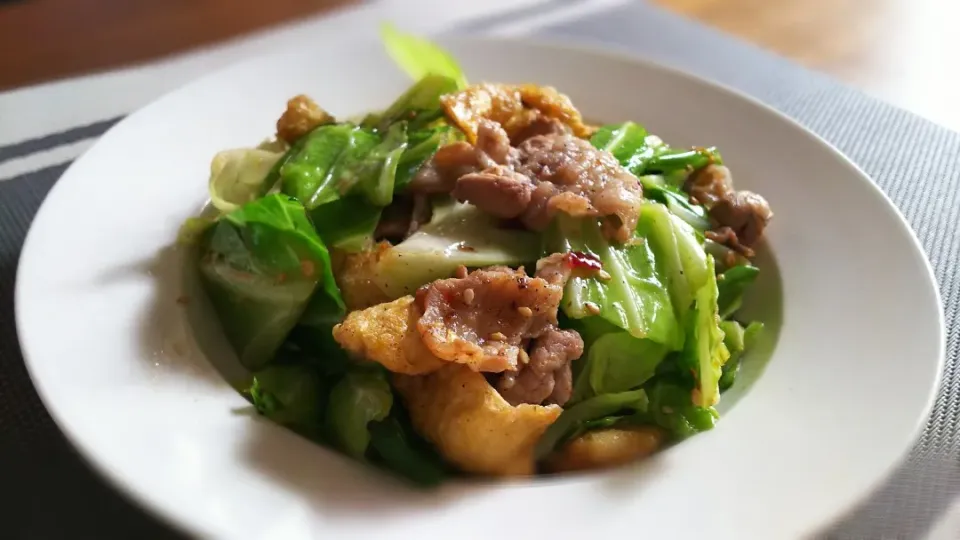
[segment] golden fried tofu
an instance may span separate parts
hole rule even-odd
[[[624,464],[648,456],[660,448],[666,436],[661,429],[653,426],[638,426],[624,429],[613,428],[590,431],[571,441],[548,459],[546,464],[548,469],[554,472],[587,470],[609,467]]]
[[[277,137],[291,144],[317,127],[326,124],[332,123],[336,120],[328,113],[321,108],[309,97],[301,94],[290,99],[287,103],[287,108],[276,123]]]
[[[548,426],[553,423],[563,410],[557,405],[546,406],[523,404],[515,407],[506,402],[481,374],[459,364],[452,364],[430,374],[416,377],[396,376],[393,383],[406,402],[413,425],[418,432],[435,445],[446,459],[468,472],[498,476],[516,476],[531,475],[535,473],[534,446]]]
[[[507,125],[517,123],[526,115],[519,93],[514,86],[499,84],[485,84],[473,85],[458,92],[441,97],[441,102],[450,118],[460,127],[471,143],[476,143],[479,124],[482,119],[488,119],[498,123],[507,129]]]
[[[538,111],[545,116],[558,120],[570,127],[576,137],[588,137],[593,134],[594,129],[585,125],[580,113],[575,107],[569,97],[554,88],[529,84],[522,84],[518,89],[521,99],[526,106]]]
[[[345,252],[337,249],[331,250],[331,254],[335,278],[340,290],[348,311],[360,310],[392,300],[375,283],[373,279],[376,274],[376,266],[381,255],[390,248],[390,243],[382,242],[370,250],[354,253]]]
[[[432,354],[425,346],[417,329],[418,312],[412,305],[414,298],[410,296],[406,296],[392,302],[384,303],[363,310],[350,312],[345,320],[333,328],[333,337],[345,350],[359,357],[379,363],[392,372],[410,375],[417,375],[434,371],[447,363]]]
[[[593,130],[585,125],[579,112],[573,105],[569,98],[551,87],[542,87],[531,84],[520,85],[494,84],[485,83],[470,86],[458,92],[442,96],[441,101],[449,118],[453,120],[467,136],[469,142],[476,143],[479,124],[482,119],[488,119],[500,124],[511,138],[542,116],[555,119],[566,125],[579,137],[587,137]]]

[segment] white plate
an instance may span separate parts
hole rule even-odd
[[[768,234],[772,252],[753,300],[754,313],[780,329],[775,349],[766,369],[727,411],[715,430],[697,436],[645,462],[605,473],[530,482],[451,484],[432,494],[418,493],[264,421],[237,412],[247,404],[209,363],[231,358],[214,326],[193,323],[176,299],[184,292],[182,255],[169,249],[180,223],[203,205],[209,161],[217,150],[257,143],[269,134],[288,97],[305,91],[338,116],[384,107],[410,83],[374,42],[313,46],[240,64],[176,91],[120,122],[66,172],[40,209],[23,251],[16,294],[18,329],[26,362],[42,399],[62,430],[92,464],[126,493],[182,529],[198,535],[238,538],[424,538],[496,536],[500,538],[653,536],[675,538],[789,538],[814,533],[874,489],[910,447],[929,409],[942,364],[943,321],[932,274],[911,231],[889,201],[854,165],[822,141],[775,111],[716,85],[641,61],[599,53],[523,42],[447,41],[472,80],[546,83],[567,92],[588,117],[609,121],[637,120],[674,145],[718,145],[740,186],[767,196],[777,216]]]

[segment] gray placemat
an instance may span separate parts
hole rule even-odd
[[[16,267],[26,231],[42,200],[67,166],[59,165],[10,179],[0,180],[0,477],[6,493],[0,506],[0,538],[23,539],[85,539],[89,538],[174,539],[180,537],[168,530],[120,496],[89,469],[64,438],[44,409],[27,375],[16,337],[13,308],[13,295]]]
[[[640,53],[650,58],[713,79],[758,98],[784,112],[840,149],[862,168],[895,202],[916,232],[934,268],[944,304],[947,328],[946,364],[941,386],[930,419],[908,460],[875,496],[825,535],[830,539],[922,539],[952,500],[960,494],[960,378],[957,371],[960,330],[957,319],[960,302],[960,281],[957,270],[960,256],[960,135],[908,112],[878,101],[829,78],[721,33],[645,4],[636,3],[608,12],[581,18],[575,22],[539,30],[542,35],[575,39]]]
[[[754,95],[797,119],[848,154],[888,193],[910,221],[932,261],[944,301],[948,326],[947,363],[942,386],[929,423],[910,458],[876,496],[824,536],[833,539],[921,538],[952,498],[960,494],[960,427],[957,423],[960,396],[956,368],[960,336],[957,325],[960,280],[953,278],[960,255],[960,236],[957,229],[960,204],[960,136],[907,112],[885,104],[747,44],[642,3],[633,3],[567,23],[541,28],[537,34],[594,42],[633,51],[714,79]],[[3,536],[18,538],[175,538],[174,534],[131,506],[93,475],[66,443],[42,407],[26,375],[14,333],[12,296],[15,267],[26,229],[44,195],[64,170],[60,165],[0,183],[0,476],[23,493],[12,498],[18,506],[4,508]],[[0,148],[0,159],[51,147],[62,135],[55,134],[19,145],[14,149]],[[496,21],[485,21],[462,28],[472,32],[483,31]],[[107,121],[93,128],[79,128],[87,137],[111,124]]]

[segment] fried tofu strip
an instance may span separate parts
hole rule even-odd
[[[511,138],[540,117],[556,119],[570,128],[577,137],[589,137],[594,129],[585,125],[579,112],[568,97],[551,87],[543,87],[531,84],[518,85],[494,84],[485,83],[470,86],[458,92],[442,96],[441,102],[448,116],[461,128],[471,143],[476,142],[480,122],[484,119],[491,120],[500,124]]]
[[[414,428],[435,446],[445,458],[467,472],[498,476],[522,476],[535,474],[534,447],[546,428],[556,420],[562,410],[558,405],[545,406],[524,404],[515,407],[506,402],[482,375],[463,365],[452,364],[430,374],[415,377],[395,376],[394,384],[406,403]]]
[[[321,108],[309,97],[301,94],[288,100],[286,109],[276,123],[277,137],[291,144],[317,127],[326,124],[332,123],[336,120],[328,113]]]
[[[355,253],[350,253],[335,249],[331,250],[334,274],[348,311],[362,310],[392,300],[375,283],[376,267],[382,254],[391,248],[389,243],[382,242],[371,249]]]
[[[410,375],[417,375],[435,371],[447,363],[432,354],[425,346],[417,329],[419,314],[416,309],[412,309],[413,296],[406,296],[391,302],[381,304],[359,311],[351,312],[342,323],[335,326],[333,330],[333,337],[343,348],[355,356],[379,363],[391,372]]]
[[[547,460],[547,468],[553,472],[589,470],[610,467],[627,463],[648,456],[660,448],[666,438],[662,429],[652,426],[638,426],[624,429],[612,428],[587,432],[567,444]]]

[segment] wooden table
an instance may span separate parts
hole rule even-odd
[[[960,31],[956,27],[960,6],[955,0],[649,0],[779,53],[955,129],[960,129],[960,107],[956,106],[960,85],[952,75],[955,64],[952,53],[960,48]],[[350,0],[23,0],[0,7],[0,80],[0,90],[92,71],[114,68],[218,41],[266,26],[350,4]]]
[[[960,3],[955,0],[650,0],[655,3],[777,52],[802,64],[830,74],[871,94],[903,107],[956,130],[960,130],[960,78],[954,76],[955,53],[960,51],[960,27],[955,23],[960,15]]]

